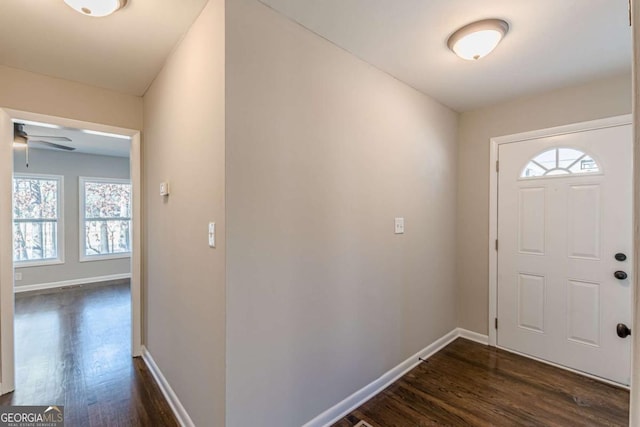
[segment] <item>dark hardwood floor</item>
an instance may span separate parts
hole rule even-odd
[[[458,339],[411,371],[384,391],[338,422],[333,427],[350,427],[363,420],[374,427],[471,426],[628,426],[629,393],[623,389],[612,386],[557,368],[493,348],[462,339]]]
[[[16,390],[0,398],[0,405],[64,405],[66,426],[178,426],[171,410],[142,360],[131,358],[130,294],[129,285],[125,284],[85,287],[51,293],[16,297],[15,324],[16,358]]]

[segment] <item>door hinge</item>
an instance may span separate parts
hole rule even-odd
[[[499,161],[496,161],[496,171],[498,174],[499,170]]]
[[[494,320],[495,326],[496,331],[498,328],[498,318],[495,318]]]
[[[632,9],[631,0],[628,0],[628,11],[629,25],[631,28],[632,24]]]
[[[495,250],[498,251],[498,245],[499,247],[498,240],[499,239],[496,239],[495,242]]]

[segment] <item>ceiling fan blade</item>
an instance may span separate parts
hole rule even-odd
[[[29,139],[34,138],[41,138],[52,139],[60,141],[72,142],[72,140],[70,138],[62,136],[46,136],[32,135],[28,135],[28,137]]]
[[[67,146],[54,143],[45,141],[37,140],[29,140],[29,144],[43,144],[54,148],[69,151],[73,151],[77,149],[74,147]]]

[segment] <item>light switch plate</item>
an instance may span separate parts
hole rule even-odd
[[[15,271],[14,276],[15,281],[21,281],[22,279],[22,273],[20,272],[16,272]]]
[[[169,183],[167,182],[161,182],[160,185],[160,195],[163,196],[168,196],[169,194]]]
[[[210,222],[208,226],[208,239],[209,247],[214,248],[215,248],[215,224],[214,222]]]
[[[404,234],[404,218],[395,218],[395,228],[394,230],[395,234]]]

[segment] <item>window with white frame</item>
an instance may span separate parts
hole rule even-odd
[[[522,172],[520,178],[532,178],[560,176],[597,173],[601,172],[599,165],[591,156],[579,150],[571,148],[554,148],[541,153],[529,160]]]
[[[131,184],[129,180],[106,178],[97,178],[79,177],[80,201],[80,261],[86,261],[130,256],[131,250]]]
[[[59,263],[63,261],[62,201],[63,176],[53,175],[14,174],[13,183],[13,231],[14,249],[13,258],[17,267],[23,266]]]

